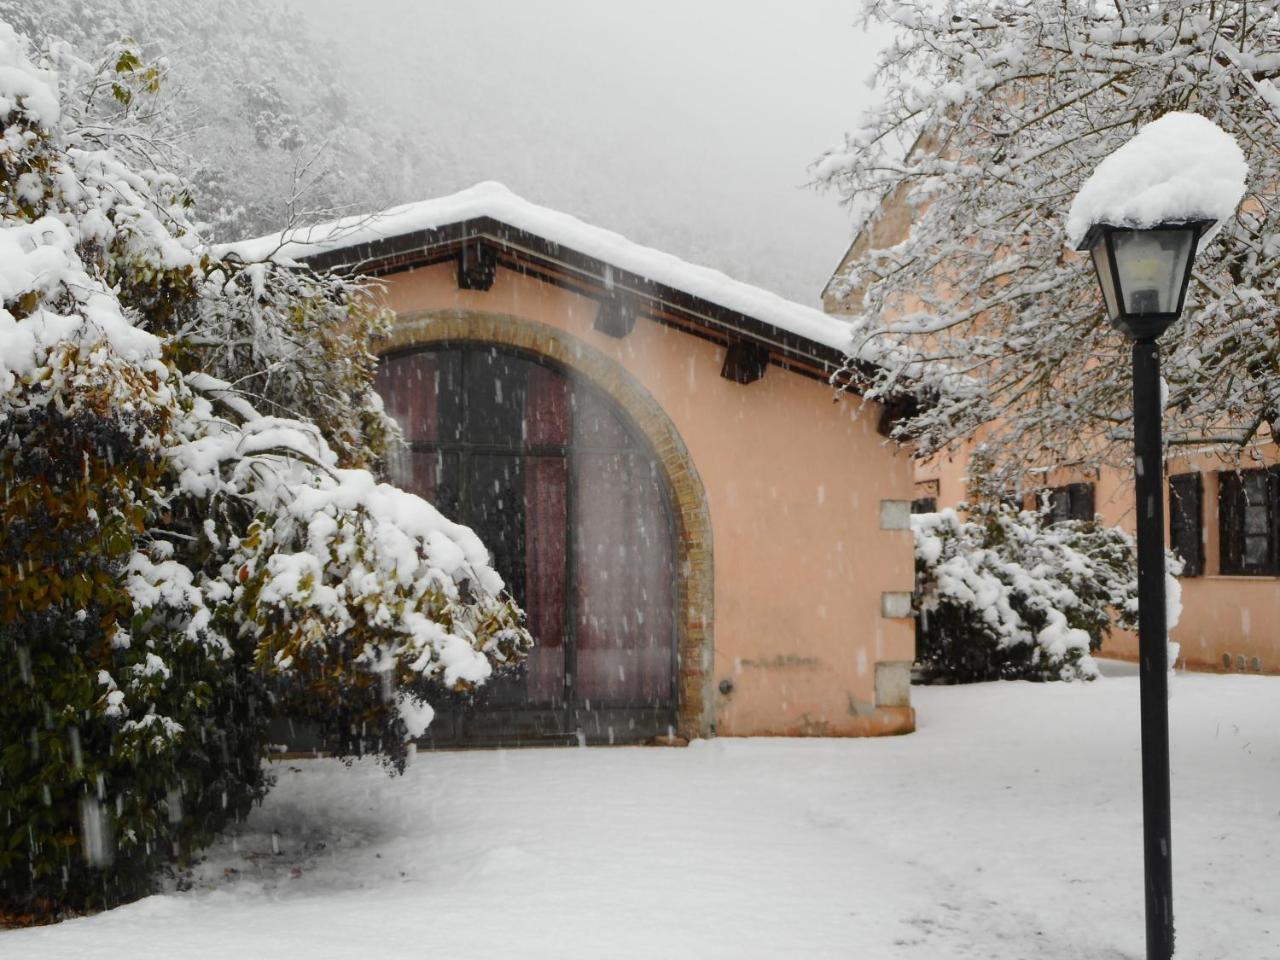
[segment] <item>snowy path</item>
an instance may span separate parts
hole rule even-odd
[[[403,779],[387,779],[377,766],[311,761],[282,766],[279,785],[236,842],[214,849],[192,893],[159,896],[89,919],[0,935],[0,958],[96,958],[523,958],[1010,958],[1140,958],[1143,952],[1136,677],[1068,685],[1006,684],[914,690],[923,724],[916,736],[883,740],[715,740],[682,750],[634,748],[421,754]],[[1280,678],[1181,675],[1172,699],[1175,890],[1181,958],[1280,959]]]

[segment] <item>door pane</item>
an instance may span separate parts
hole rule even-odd
[[[565,661],[567,463],[563,457],[521,457],[516,455],[490,454],[472,456],[469,523],[493,554],[495,568],[502,575],[511,594],[526,611],[528,625],[536,644],[519,668],[488,683],[483,698],[493,704],[555,704],[563,701]]]
[[[574,445],[586,448],[624,449],[632,445],[629,434],[609,401],[594,390],[580,389],[573,392],[574,419]]]
[[[459,454],[442,451],[423,452],[401,449],[393,452],[389,461],[389,479],[395,486],[421,497],[433,505],[448,519],[455,520],[460,516],[461,505],[460,498]]]
[[[461,365],[458,355],[446,352],[425,352],[389,358],[379,364],[375,380],[375,387],[389,415],[399,424],[407,441],[411,443],[458,439],[462,422],[460,414],[460,387]]]
[[[571,398],[569,381],[562,375],[548,368],[535,364],[530,364],[527,373],[527,391],[524,433],[528,446],[533,447],[548,445],[562,446],[570,442]]]
[[[461,439],[470,444],[499,445],[519,450],[523,445],[525,402],[527,391],[529,362],[493,349],[476,349],[466,353],[465,370],[465,411],[466,427]]]
[[[528,700],[532,703],[557,703],[563,700],[564,686],[566,623],[567,462],[564,457],[530,457],[526,463],[525,509],[526,525],[525,552],[525,607],[528,628],[536,641],[525,668]]]
[[[671,700],[673,602],[670,533],[656,469],[646,455],[624,454],[583,454],[576,456],[575,561],[576,647],[577,668],[573,686],[576,701],[596,703],[667,703]]]
[[[523,607],[526,603],[524,487],[524,459],[516,454],[472,454],[469,458],[469,474],[466,492],[467,508],[464,512],[464,522],[471,527],[490,551],[492,566],[502,577],[511,596]],[[523,671],[491,680],[485,687],[485,700],[494,703],[522,702],[525,696]]]
[[[375,385],[387,412],[397,422],[408,442],[436,440],[438,413],[436,401],[438,394],[436,354],[419,353],[390,359],[379,365]]]

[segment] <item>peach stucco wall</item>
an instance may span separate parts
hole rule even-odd
[[[718,734],[864,733],[875,696],[875,664],[879,661],[910,661],[915,653],[912,620],[881,618],[881,592],[912,589],[912,549],[909,532],[880,530],[879,500],[912,498],[912,469],[909,459],[876,434],[877,408],[863,409],[856,397],[836,401],[828,385],[772,366],[763,379],[745,387],[720,377],[724,349],[641,316],[631,334],[619,340],[593,331],[597,302],[585,296],[500,268],[491,291],[458,290],[454,265],[443,264],[385,277],[385,301],[395,312],[469,311],[516,316],[564,331],[617,362],[648,390],[675,424],[705,488],[714,540],[714,658],[709,709]],[[734,690],[725,697],[717,689],[723,679],[733,680]]]
[[[967,483],[968,461],[967,452],[947,454],[940,454],[928,460],[919,461],[915,466],[916,497],[935,496],[939,508],[954,506],[967,500]]]

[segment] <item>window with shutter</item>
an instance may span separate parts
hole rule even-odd
[[[1172,549],[1183,561],[1182,577],[1196,577],[1204,574],[1203,511],[1203,481],[1200,473],[1186,473],[1169,477],[1170,535]]]
[[[1071,520],[1091,521],[1095,519],[1094,484],[1090,483],[1073,483],[1049,489],[1051,522],[1056,523]]]
[[[1280,544],[1280,474],[1274,468],[1220,474],[1219,500],[1221,556],[1220,565],[1221,573],[1229,575],[1274,575],[1279,572],[1278,551]]]

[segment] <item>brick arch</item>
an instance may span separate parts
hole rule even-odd
[[[666,478],[676,525],[675,549],[679,567],[677,602],[678,733],[687,738],[706,736],[711,732],[710,685],[713,663],[713,537],[704,486],[684,442],[666,412],[641,382],[606,354],[559,329],[521,317],[479,311],[435,310],[400,313],[390,334],[378,346],[382,353],[449,343],[483,343],[506,347],[547,358],[574,372],[614,399],[647,441]]]

